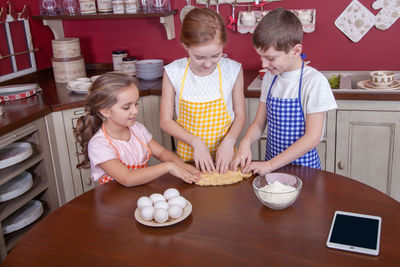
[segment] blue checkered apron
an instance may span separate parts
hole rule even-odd
[[[299,84],[298,97],[296,98],[290,99],[271,97],[271,91],[277,77],[275,76],[270,87],[266,102],[267,114],[267,138],[265,158],[266,161],[271,159],[281,153],[305,134],[305,122],[304,115],[301,103],[301,90],[304,62],[303,62]],[[321,169],[321,163],[316,148],[314,148],[291,163],[294,164],[306,166],[318,169]]]

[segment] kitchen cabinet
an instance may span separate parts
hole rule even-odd
[[[38,20],[42,20],[44,25],[48,26],[51,30],[55,38],[55,39],[59,39],[64,38],[64,33],[62,21],[65,20],[77,20],[100,19],[124,19],[145,18],[149,18],[160,17],[160,23],[163,24],[167,35],[167,39],[170,40],[175,38],[174,16],[178,10],[174,9],[174,10],[162,12],[141,13],[129,14],[121,14],[105,13],[89,14],[67,15],[43,15],[33,16],[33,19]]]
[[[73,133],[73,129],[76,125],[77,119],[84,114],[84,107],[54,112],[45,117],[48,125],[49,138],[52,145],[53,165],[54,163],[60,194],[60,200],[63,205],[78,196],[94,188],[95,184],[91,179],[91,174],[90,169],[79,169],[75,166],[82,160],[82,156],[77,153],[81,151],[80,145],[76,143]],[[155,140],[167,148],[171,150],[172,146],[171,137],[160,129],[159,123],[160,103],[160,96],[150,95],[139,98],[139,110],[136,120],[144,124]],[[150,166],[158,163],[158,160],[153,157],[148,161]]]
[[[398,102],[390,101],[338,101],[339,108],[336,112],[336,144],[334,172],[346,176],[364,183],[381,191],[400,201],[400,156],[400,106]]]
[[[32,174],[33,184],[29,190],[19,196],[0,203],[0,220],[2,224],[0,224],[0,247],[1,261],[5,258],[7,254],[15,245],[22,236],[31,228],[34,223],[24,227],[21,229],[7,234],[3,234],[3,227],[4,220],[26,204],[32,200],[39,200],[42,204],[44,212],[39,218],[39,220],[60,206],[57,190],[56,182],[54,176],[53,167],[51,163],[50,148],[47,135],[45,120],[42,118],[16,130],[8,133],[0,137],[0,148],[15,142],[27,142],[31,144],[33,152],[28,158],[18,163],[2,169],[0,169],[0,186],[11,180],[21,173],[26,171]]]

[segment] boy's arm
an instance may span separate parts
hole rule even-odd
[[[268,161],[264,162],[254,162],[249,165],[244,171],[246,172],[251,171],[261,174],[269,173],[295,160],[314,148],[319,144],[321,137],[324,122],[325,112],[318,112],[320,113],[307,114],[305,134],[298,140],[290,146],[284,151],[272,159]]]
[[[259,140],[266,126],[267,118],[266,103],[259,101],[259,103],[255,118],[254,119],[240,143],[239,148],[232,162],[231,168],[235,171],[240,163],[242,171],[246,165],[250,164],[251,160],[251,151],[250,147],[255,141]]]

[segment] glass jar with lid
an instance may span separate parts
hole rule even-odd
[[[122,71],[122,59],[128,56],[128,54],[126,50],[114,50],[112,53],[113,67],[114,71]]]
[[[131,75],[136,75],[136,65],[137,59],[134,57],[124,57],[122,60],[122,72]]]

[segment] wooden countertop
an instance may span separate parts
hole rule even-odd
[[[85,103],[86,95],[76,94],[67,90],[64,84],[55,83],[52,69],[39,70],[38,72],[1,83],[0,85],[4,85],[28,83],[38,83],[42,89],[41,93],[26,99],[4,103],[0,104],[4,109],[4,113],[1,118],[0,123],[0,136],[48,114],[52,112],[60,111],[74,108],[83,107]],[[341,92],[337,89],[334,93],[336,100],[371,100],[400,101],[400,92],[382,92],[376,93],[366,92],[362,90],[355,90],[355,92]],[[154,81],[139,81],[140,96],[153,95],[161,95],[162,78]],[[248,70],[244,70],[244,85],[246,98],[258,98],[260,95],[260,90],[248,90],[249,85],[254,81],[258,74],[258,71]],[[109,64],[104,64],[100,68],[96,64],[93,70],[87,70],[87,77],[104,73],[111,70]]]
[[[400,259],[400,230],[400,204],[385,194],[355,180],[329,172],[295,165],[287,165],[279,171],[297,175],[303,182],[302,191],[292,206],[284,210],[272,210],[264,206],[257,198],[252,187],[252,177],[234,185],[204,187],[188,184],[168,174],[147,184],[131,188],[124,187],[114,182],[94,188],[63,206],[36,224],[9,253],[1,266],[33,266],[41,263],[50,266],[242,266],[398,266]],[[336,210],[374,215],[382,217],[380,252],[378,257],[331,249],[325,246],[333,216]],[[140,196],[163,192],[170,187],[177,188],[192,205],[192,212],[186,219],[174,225],[155,228],[142,225],[136,221],[134,215],[137,200]]]

